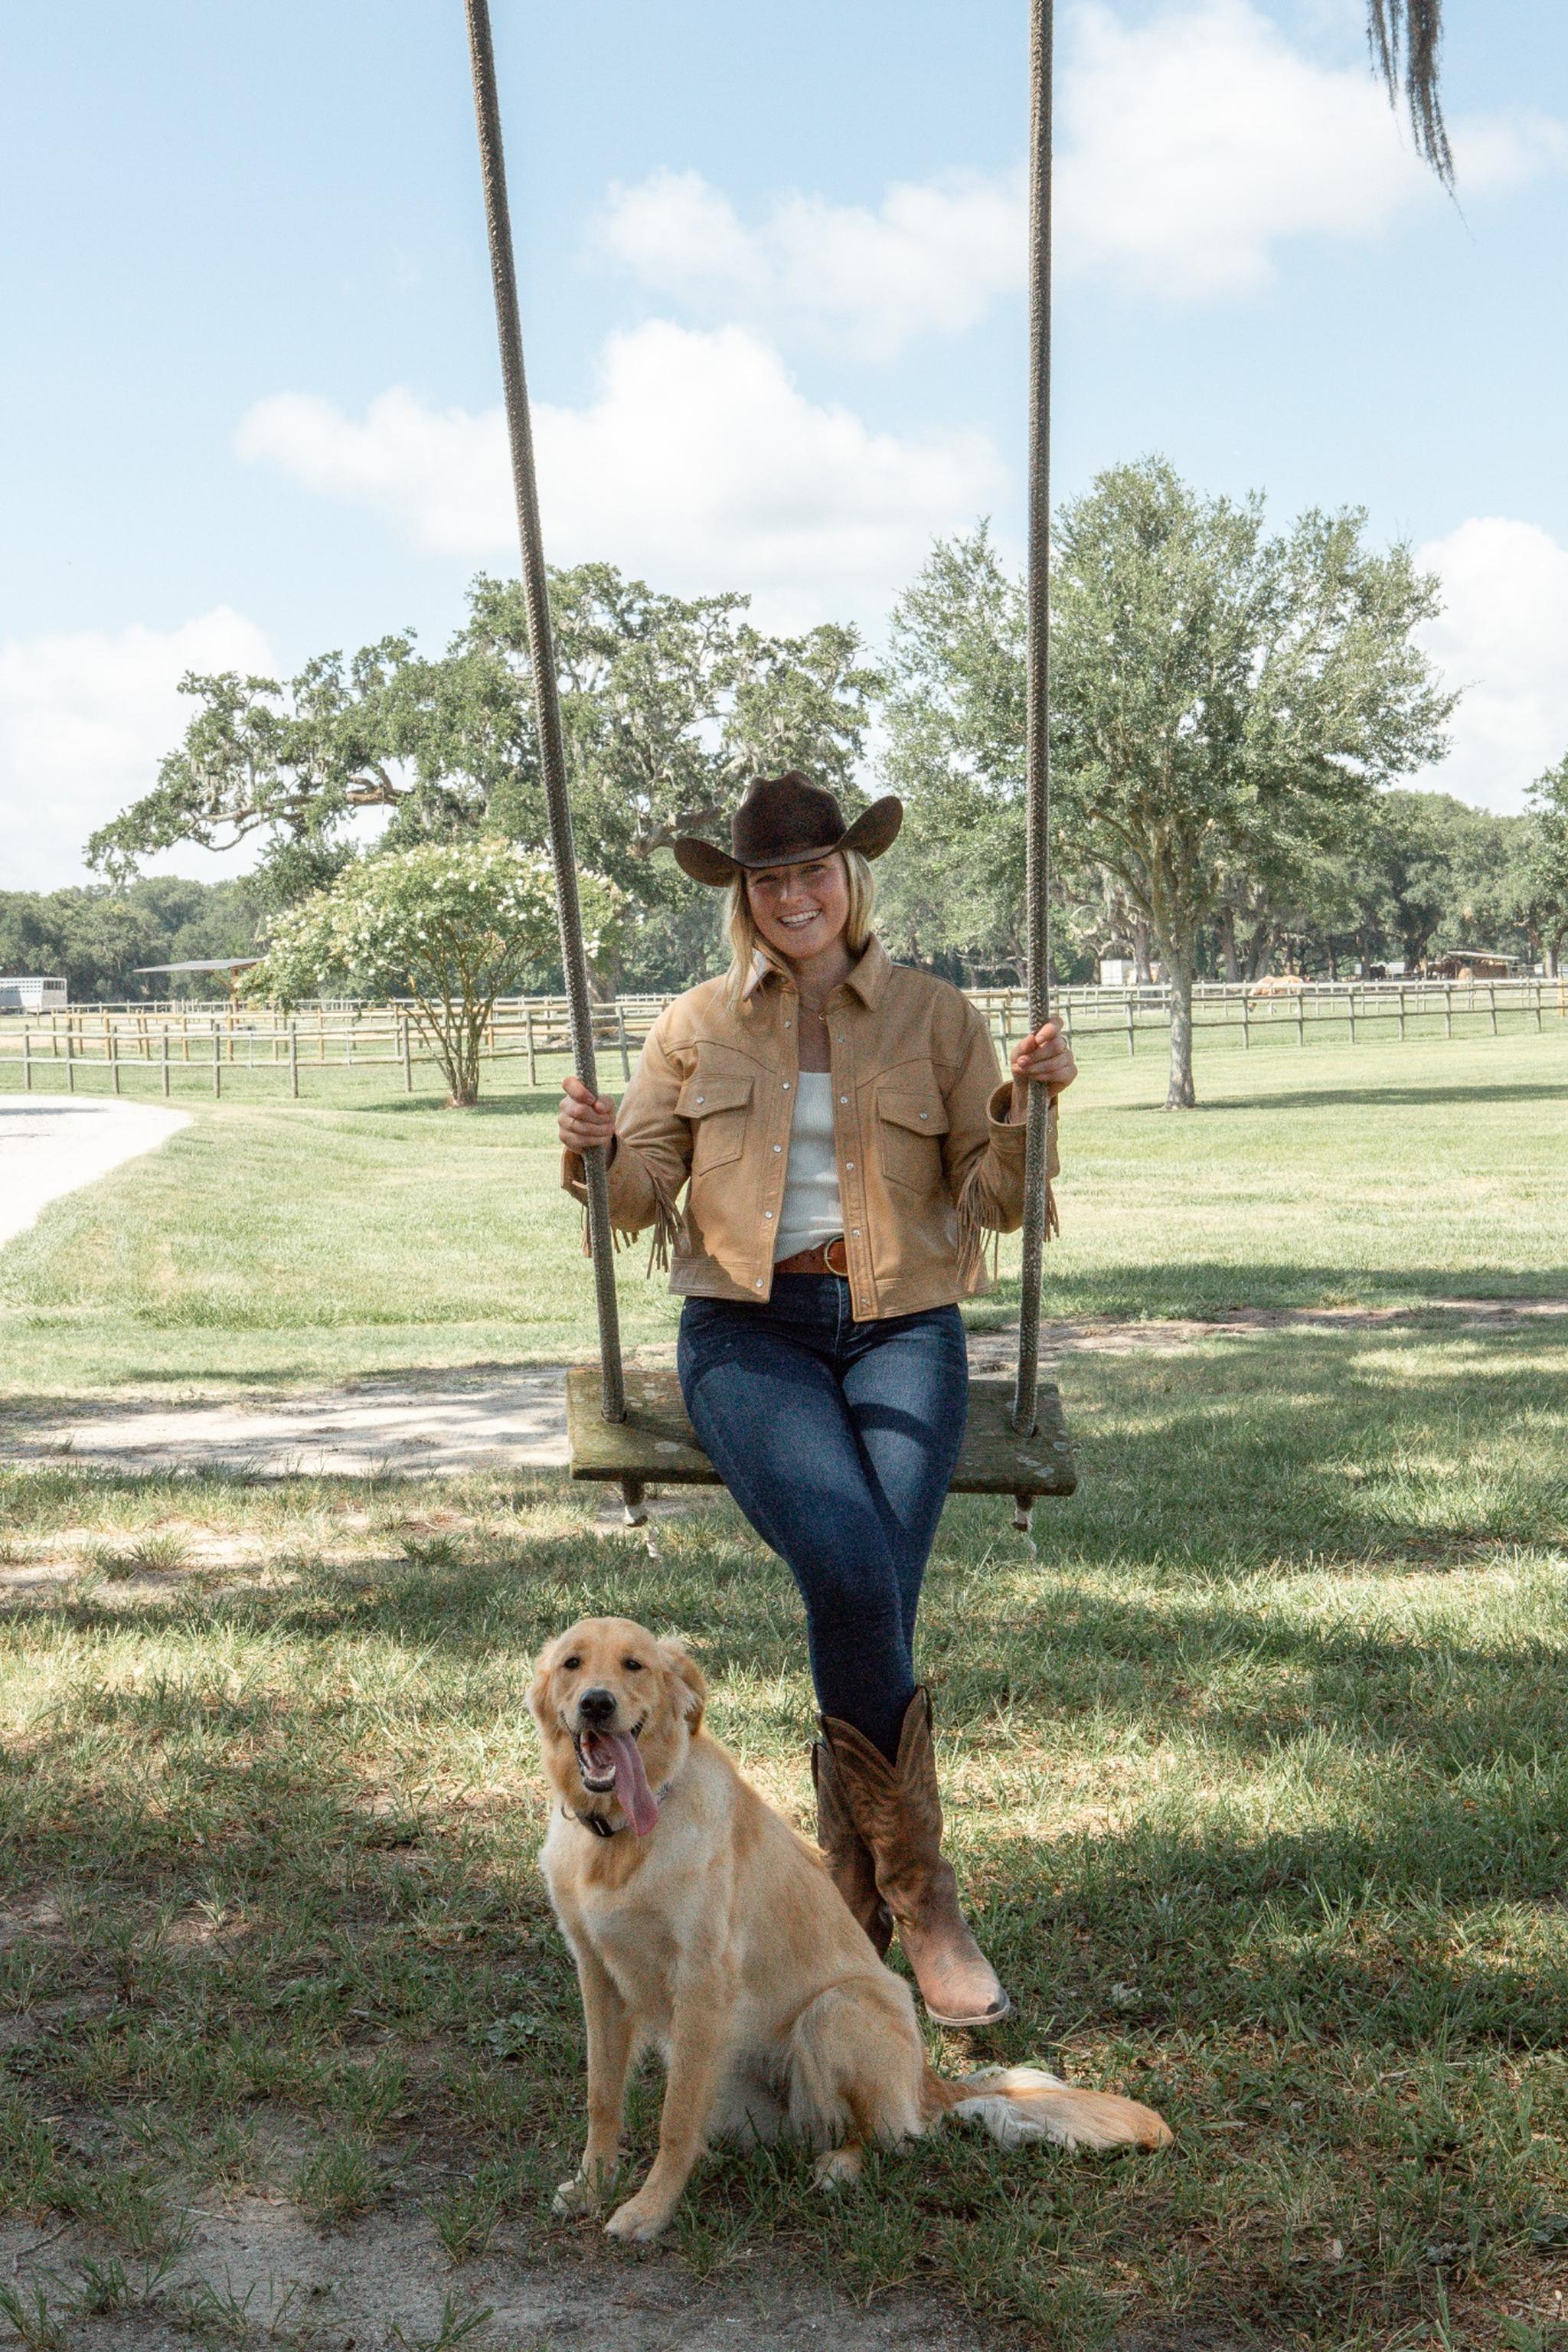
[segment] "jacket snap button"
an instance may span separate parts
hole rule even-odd
[[[772,1220],[773,1213],[771,1210],[764,1210],[763,1214],[765,1220]]]
[[[755,1283],[754,1286],[760,1289],[763,1287],[763,1284],[762,1279],[758,1278]]]
[[[705,1101],[705,1097],[702,1094],[699,1094],[696,1097],[696,1101],[700,1106]]]
[[[852,1161],[846,1161],[846,1167],[847,1172],[852,1172],[856,1164]]]
[[[848,1104],[849,1098],[847,1095],[841,1095],[839,1098],[840,1104],[846,1106]]]
[[[773,1149],[775,1153],[782,1152],[782,1147],[779,1143],[774,1143]]]
[[[922,1120],[926,1119],[929,1115],[926,1111],[922,1110],[919,1115]]]
[[[783,1081],[783,1090],[786,1091],[790,1090],[790,1081]]]

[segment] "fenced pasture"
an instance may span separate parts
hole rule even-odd
[[[268,1007],[184,1003],[89,1005],[0,1021],[0,1090],[154,1090],[163,1095],[281,1092],[297,1100],[336,1072],[394,1070],[411,1095],[437,1059],[412,1007],[325,1001],[286,1013]],[[1568,979],[1532,977],[1508,981],[1306,982],[1295,988],[1205,983],[1194,992],[1196,1054],[1292,1043],[1297,1046],[1500,1035],[1568,1022]],[[1061,989],[1053,1003],[1085,1065],[1108,1052],[1164,1054],[1169,1041],[1170,992],[1150,987]],[[535,1086],[545,1069],[558,1078],[570,1047],[564,999],[537,996],[500,1002],[487,1023],[480,1054],[487,1063],[517,1063]],[[668,995],[620,996],[595,1007],[595,1033],[603,1085],[626,1084],[637,1052]],[[1026,1002],[1019,989],[971,990],[1003,1056],[1027,1025]]]
[[[558,1056],[530,1087],[525,1060],[496,1063],[478,1107],[452,1113],[428,1072],[410,1096],[396,1066],[323,1066],[298,1103],[239,1065],[220,1102],[184,1098],[194,1122],[158,1153],[57,1204],[0,1256],[0,1398],[130,1385],[158,1393],[171,1381],[223,1393],[417,1366],[592,1358],[591,1298],[577,1213],[559,1191]],[[1062,1108],[1061,1237],[1047,1256],[1047,1313],[1134,1318],[1209,1314],[1231,1307],[1396,1306],[1436,1296],[1568,1292],[1568,1024],[1544,1028],[1300,1051],[1290,1041],[1212,1057],[1196,1114],[1165,1117],[1161,1057],[1110,1050],[1091,1062]],[[635,1245],[618,1254],[622,1323],[630,1344],[668,1343],[677,1307]],[[1000,1288],[973,1313],[1003,1319],[1016,1307],[1016,1241],[999,1246]]]

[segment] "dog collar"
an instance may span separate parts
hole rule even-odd
[[[579,1812],[563,1804],[561,1817],[574,1821],[599,1838],[610,1838],[628,1825],[624,1822],[617,1827],[612,1825],[602,1816]]]
[[[603,1816],[581,1813],[563,1803],[562,1817],[575,1822],[598,1838],[606,1839],[620,1833],[632,1825],[625,1821],[619,1825],[611,1825]],[[656,1792],[655,1800],[656,1805],[662,1807],[673,1786],[671,1781]]]

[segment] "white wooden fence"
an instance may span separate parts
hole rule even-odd
[[[0,1018],[0,1087],[75,1091],[79,1081],[119,1095],[128,1074],[168,1095],[195,1082],[217,1098],[240,1071],[261,1075],[297,1099],[313,1072],[386,1068],[398,1072],[405,1091],[414,1091],[416,1068],[432,1066],[436,1056],[408,1004],[367,1005],[326,1000],[286,1013],[269,1008],[190,1003],[89,1005]],[[1194,992],[1194,1028],[1230,1045],[1447,1036],[1534,1029],[1568,1019],[1568,981],[1532,977],[1505,981],[1313,982],[1270,990],[1207,983]],[[1171,1003],[1166,989],[1145,987],[1060,989],[1054,1003],[1081,1056],[1121,1046],[1129,1054],[1167,1051]],[[564,998],[528,998],[497,1003],[481,1045],[485,1059],[525,1061],[531,1087],[540,1084],[542,1066],[569,1051]],[[628,1078],[634,1055],[668,996],[626,996],[595,1008],[595,1040],[610,1083]],[[970,991],[1003,1053],[1026,1028],[1026,999],[1020,989]]]

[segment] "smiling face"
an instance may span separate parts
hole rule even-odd
[[[843,856],[837,852],[798,864],[749,871],[745,877],[747,898],[758,931],[770,947],[790,961],[818,956],[841,938],[847,927],[850,909],[847,878]]]
[[[540,1658],[529,1702],[541,1731],[546,1771],[563,1801],[574,1811],[612,1815],[617,1807],[640,1837],[658,1822],[658,1791],[677,1777],[702,1711],[706,1685],[700,1670],[677,1639],[660,1640],[632,1620],[599,1618],[581,1621],[550,1643]]]

